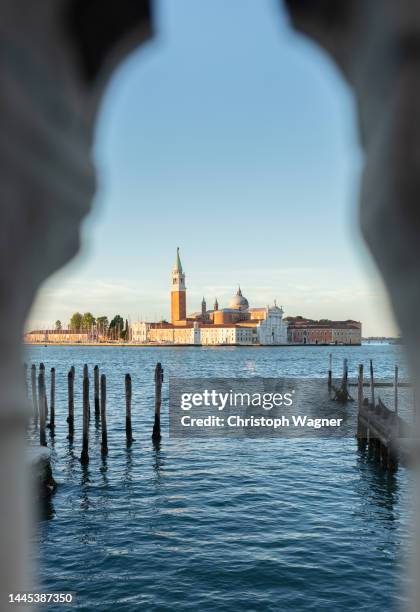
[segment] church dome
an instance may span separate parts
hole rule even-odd
[[[249,305],[248,301],[242,294],[240,287],[239,287],[237,292],[230,301],[229,306],[230,309],[239,310],[243,311],[248,309]]]

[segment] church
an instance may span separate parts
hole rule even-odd
[[[214,301],[213,309],[207,309],[207,303],[204,297],[199,311],[187,315],[187,293],[184,273],[180,257],[179,248],[177,248],[175,263],[172,271],[171,286],[171,322],[162,321],[158,323],[139,322],[132,324],[132,341],[141,343],[164,344],[205,345],[278,345],[287,344],[287,325],[283,319],[283,309],[277,306],[276,302],[271,306],[250,308],[249,303],[239,287],[226,308],[219,308],[217,297]]]

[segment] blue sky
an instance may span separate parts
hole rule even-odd
[[[363,320],[366,334],[388,334],[396,332],[382,287],[357,230],[357,200],[361,155],[358,147],[352,96],[331,62],[316,46],[291,31],[286,15],[276,0],[176,0],[162,0],[157,3],[155,40],[130,56],[115,75],[108,88],[98,121],[95,154],[100,179],[94,211],[83,226],[83,249],[78,257],[43,286],[30,316],[29,326],[48,325],[58,318],[66,323],[74,310],[152,319],[169,316],[170,273],[178,245],[187,277],[189,311],[197,310],[203,294],[211,304],[216,295],[222,307],[240,284],[252,307],[278,299],[288,314]]]

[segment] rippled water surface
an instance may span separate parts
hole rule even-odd
[[[153,373],[156,362],[161,361],[167,376],[271,377],[280,376],[315,377],[326,376],[330,347],[236,348],[29,347],[27,362],[43,362],[57,371],[57,428],[54,442],[48,441],[53,453],[53,471],[59,487],[40,526],[40,579],[44,590],[77,592],[77,609],[128,612],[140,610],[221,611],[385,611],[396,609],[402,596],[399,572],[406,541],[409,476],[403,467],[394,476],[385,473],[358,451],[355,439],[216,439],[177,440],[167,438],[167,382],[164,389],[162,442],[158,450],[150,442],[153,419]],[[90,460],[87,469],[80,466],[81,436],[81,378],[83,364],[97,365],[107,374],[109,454],[104,462],[100,454],[100,430],[92,418]],[[350,375],[356,375],[357,365],[373,357],[378,377],[392,376],[395,362],[404,367],[397,346],[333,347],[337,376],[344,356],[350,358]],[[76,433],[73,446],[67,441],[67,372],[71,364],[76,367]],[[124,374],[130,371],[133,379],[133,423],[135,442],[129,451],[125,444]]]

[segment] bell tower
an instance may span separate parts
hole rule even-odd
[[[171,322],[175,324],[186,320],[186,298],[185,275],[183,271],[179,253],[179,247],[177,247],[177,251],[175,264],[172,273],[171,304]]]

